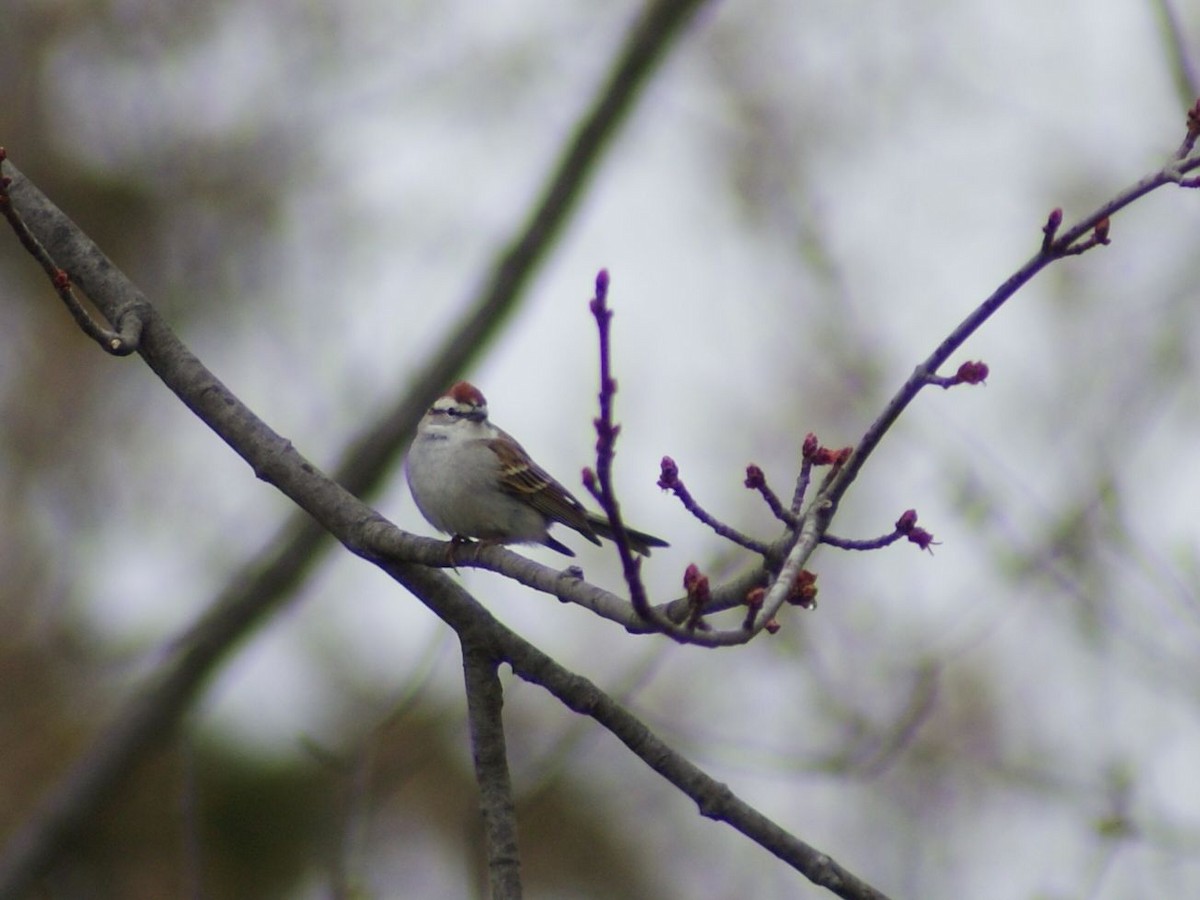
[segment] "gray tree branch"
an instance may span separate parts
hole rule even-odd
[[[491,900],[519,900],[522,895],[515,806],[507,758],[502,712],[503,692],[499,676],[500,659],[494,654],[486,632],[473,628],[460,633],[472,751],[483,819]]]
[[[660,740],[641,722],[586,679],[568,671],[508,629],[443,573],[417,562],[445,544],[405,534],[316,467],[242,403],[184,346],[158,313],[101,251],[14,167],[4,163],[12,201],[61,268],[66,269],[110,322],[116,309],[137,318],[142,328],[138,353],[180,399],[251,466],[257,477],[277,487],[350,551],[379,565],[460,635],[470,635],[470,644],[488,647],[494,659],[508,662],[519,676],[544,687],[572,710],[590,716],[609,730],[650,767],[693,799],[706,816],[726,822],[819,884],[846,898],[882,898],[882,894],[770,821]],[[51,866],[59,850],[88,819],[134,763],[168,735],[193,696],[231,644],[242,635],[260,611],[241,605],[210,617],[176,648],[157,674],[79,760],[0,855],[0,900],[16,900]]]
[[[334,472],[334,480],[345,487],[344,497],[331,496],[327,486],[307,492],[307,503],[329,503],[345,512],[354,495],[370,495],[390,472],[429,402],[484,348],[508,314],[570,220],[588,180],[655,69],[702,4],[701,0],[658,0],[634,24],[605,81],[577,125],[525,223],[483,279],[461,323],[434,352],[394,405],[352,442]],[[14,896],[51,862],[65,836],[75,831],[155,743],[171,732],[201,686],[237,642],[285,602],[330,549],[329,532],[308,514],[293,515],[258,554],[236,570],[201,620],[158,671],[128,703],[46,800],[39,817],[8,842],[0,859],[0,899]],[[109,321],[122,330],[140,328],[148,318],[160,327],[142,356],[195,412],[206,409],[218,434],[252,424],[232,422],[219,407],[232,395],[171,336],[141,295],[92,242],[9,164],[13,202],[60,268],[67,270]],[[268,480],[276,467],[299,461],[288,443],[261,424],[247,432],[264,461],[253,463],[257,475]],[[190,378],[198,379],[195,391],[180,391]]]

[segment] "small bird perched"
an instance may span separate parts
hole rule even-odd
[[[465,381],[456,384],[432,405],[421,420],[406,460],[407,479],[418,509],[434,527],[457,538],[473,538],[500,543],[539,543],[571,557],[575,552],[549,535],[549,526],[557,522],[573,529],[598,546],[602,537],[612,540],[612,529],[606,517],[589,511],[556,480],[544,471],[510,435],[489,422],[486,399],[477,388]],[[648,557],[651,547],[669,546],[664,540],[626,528],[631,548]]]

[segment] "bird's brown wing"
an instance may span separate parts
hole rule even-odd
[[[601,544],[589,521],[587,511],[579,501],[557,481],[531,460],[521,447],[510,439],[493,439],[489,444],[501,463],[500,482],[503,490],[515,496],[520,497],[549,520],[561,523],[577,531],[596,544]]]

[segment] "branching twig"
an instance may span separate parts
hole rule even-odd
[[[795,529],[799,524],[796,514],[784,508],[778,497],[767,483],[765,475],[760,467],[751,463],[747,468],[744,485],[749,489],[758,491],[776,518],[790,529]]]
[[[1188,117],[1188,138],[1185,142],[1183,155],[1125,189],[1064,232],[1059,231],[1060,215],[1052,215],[1043,231],[1047,232],[1038,252],[1025,263],[962,321],[915,370],[888,403],[860,440],[847,463],[822,493],[824,500],[835,508],[885,434],[923,387],[937,383],[937,370],[986,322],[1018,291],[1048,265],[1069,255],[1075,255],[1085,243],[1090,248],[1108,241],[1108,223],[1115,214],[1147,194],[1168,184],[1184,184],[1183,175],[1200,168],[1200,155],[1189,155],[1200,130],[1200,114],[1194,106]]]
[[[107,329],[93,318],[75,295],[69,274],[57,265],[40,241],[36,238],[12,203],[9,192],[12,177],[0,175],[0,212],[6,219],[23,246],[38,263],[46,274],[55,290],[83,332],[94,340],[106,352],[116,356],[126,356],[136,351],[141,331],[141,323],[132,305],[125,306],[115,320],[118,324],[118,330]],[[0,165],[7,159],[5,147],[0,147]]]
[[[789,550],[779,577],[764,597],[764,614],[772,618],[785,601],[786,585],[792,582],[825,533],[841,499],[894,422],[924,387],[940,383],[936,370],[1015,294],[1043,269],[1058,260],[1108,242],[1109,222],[1112,216],[1148,193],[1170,183],[1184,184],[1183,175],[1200,167],[1200,155],[1186,155],[1130,186],[1064,232],[1059,232],[1060,215],[1051,215],[1044,230],[1044,239],[1038,252],[1024,264],[963,320],[914,371],[867,430],[836,473],[827,481],[804,513],[801,537]],[[1188,133],[1194,143],[1200,112],[1189,113]]]
[[[586,468],[583,477],[585,486],[601,506],[611,525],[613,542],[618,552],[634,611],[648,622],[653,620],[644,585],[640,576],[640,560],[633,552],[621,515],[612,480],[612,468],[615,455],[615,443],[620,430],[613,420],[613,407],[616,391],[616,383],[611,374],[610,335],[612,312],[607,306],[609,278],[607,270],[601,270],[595,280],[595,294],[588,307],[596,320],[599,343],[600,384],[598,397],[599,415],[593,422],[597,433],[595,473]]]
[[[945,361],[1022,287],[1051,263],[1109,243],[1111,216],[1150,192],[1171,182],[1186,187],[1200,186],[1200,179],[1184,179],[1185,174],[1200,168],[1200,155],[1190,155],[1200,132],[1200,100],[1188,114],[1187,136],[1178,158],[1120,193],[1062,233],[1062,212],[1055,209],[1043,228],[1043,240],[1039,251],[964,319],[914,371],[850,452],[836,452],[833,470],[816,497],[800,515],[800,532],[780,540],[785,561],[761,601],[762,615],[748,616],[743,624],[754,623],[755,631],[740,630],[743,640],[754,636],[759,628],[773,622],[810,555],[822,540],[843,496],[891,426],[924,387],[982,383],[989,373],[986,364],[975,362],[964,363],[952,379],[936,374]],[[691,642],[711,647],[740,642],[733,631],[716,631],[692,635]],[[807,485],[807,473],[803,472],[797,484],[796,498],[802,498]],[[932,540],[922,529],[916,542],[927,549]]]
[[[613,542],[618,551],[633,610],[643,621],[664,633],[680,639],[684,636],[677,625],[651,608],[640,573],[641,559],[633,553],[621,516],[612,479],[612,467],[615,454],[615,442],[620,430],[613,420],[613,404],[617,386],[611,372],[611,354],[610,331],[612,312],[607,305],[609,278],[607,270],[600,270],[595,281],[595,293],[589,307],[596,321],[598,331],[600,366],[599,415],[594,421],[597,434],[597,471],[584,470],[584,485],[600,505],[611,526]]]
[[[600,416],[594,421],[597,432],[597,473],[585,469],[583,482],[609,518],[635,614],[652,629],[680,642],[712,647],[727,646],[745,643],[763,629],[773,631],[778,626],[773,615],[787,598],[787,589],[797,578],[798,572],[788,572],[784,591],[777,599],[773,598],[764,619],[748,616],[739,630],[713,631],[702,619],[711,596],[708,581],[691,565],[683,581],[687,591],[685,620],[682,625],[650,606],[640,574],[640,559],[633,555],[622,522],[612,483],[611,471],[618,428],[612,420],[612,407],[617,385],[611,373],[610,325],[612,313],[607,307],[608,273],[602,270],[596,278],[596,291],[590,307],[596,320],[599,336],[600,374]],[[720,533],[736,536],[750,545],[758,547],[765,560],[771,558],[771,548],[753,541],[718,522],[698,507],[683,487],[681,499],[695,515]],[[682,488],[673,461],[664,457],[660,487]]]
[[[968,361],[961,364],[954,376],[945,376],[929,375],[926,380],[927,385],[939,386],[945,389],[964,384],[984,384],[989,373],[989,368],[985,363],[977,361]]]
[[[821,537],[822,543],[842,549],[864,551],[881,549],[904,537],[923,550],[928,550],[930,546],[938,543],[933,540],[932,534],[916,525],[917,519],[917,511],[909,509],[896,522],[893,532],[873,539],[857,540],[841,538],[827,533]]]
[[[804,843],[737,797],[728,786],[716,781],[652,732],[646,725],[589,680],[567,670],[543,652],[501,624],[458,585],[428,568],[385,560],[379,564],[425,602],[459,634],[475,629],[490,642],[496,655],[508,663],[521,679],[539,685],[576,713],[592,718],[619,739],[636,757],[694,801],[703,816],[726,823],[814,882],[846,900],[887,900],[884,894],[848,871],[825,854]]]
[[[709,527],[718,535],[767,559],[771,549],[764,543],[756,540],[714,518],[696,502],[678,475],[678,466],[671,457],[665,456],[661,460],[658,486],[675,494],[686,509],[699,521]]]

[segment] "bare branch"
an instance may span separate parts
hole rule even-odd
[[[152,745],[172,729],[204,680],[241,636],[275,609],[304,580],[330,545],[328,532],[305,513],[291,517],[259,553],[234,573],[210,610],[155,677],[134,696],[46,800],[41,811],[8,843],[0,860],[0,896],[16,894],[50,864],[64,837],[78,829]],[[702,3],[698,0],[661,0],[650,6],[631,30],[606,79],[576,127],[532,214],[486,277],[466,320],[431,357],[431,361],[413,379],[403,397],[350,445],[334,476],[351,494],[368,495],[380,485],[409,439],[430,400],[478,353],[517,300],[574,211],[586,183],[638,97],[639,92]],[[59,267],[70,273],[107,319],[121,326],[127,313],[140,312],[144,298],[79,229],[11,166],[4,163],[13,179],[13,202]],[[212,399],[231,395],[214,378]],[[164,361],[153,352],[146,357],[157,372]],[[191,357],[186,351],[176,362],[184,365]]]
[[[616,438],[620,430],[613,420],[613,407],[616,391],[616,383],[611,374],[611,359],[610,328],[612,312],[607,305],[609,278],[607,271],[601,270],[595,279],[595,293],[589,307],[596,321],[599,341],[600,388],[598,400],[601,413],[594,423],[597,434],[596,454],[597,460],[596,471],[584,470],[584,485],[600,505],[611,526],[613,542],[618,552],[633,608],[637,615],[666,633],[670,632],[672,623],[656,616],[649,606],[645,588],[640,576],[640,560],[633,552],[628,534],[622,519],[612,480],[612,473]]]
[[[1182,176],[1200,167],[1200,155],[1189,155],[1200,132],[1200,100],[1187,117],[1187,136],[1181,156],[1123,191],[1062,233],[1062,210],[1053,210],[1042,229],[1043,239],[1038,252],[970,313],[910,376],[852,450],[834,452],[813,448],[812,462],[832,462],[835,468],[799,519],[799,531],[790,530],[771,550],[786,557],[761,600],[761,614],[748,615],[738,630],[682,632],[662,625],[647,601],[643,602],[650,614],[638,613],[675,639],[710,647],[728,646],[746,642],[769,625],[777,627],[777,616],[814,549],[822,542],[842,497],[893,423],[924,387],[982,383],[989,373],[987,365],[979,362],[965,362],[951,379],[937,375],[937,369],[1023,286],[1051,263],[1109,243],[1111,216],[1166,183],[1192,188],[1192,181]],[[906,535],[925,550],[933,543],[931,535],[919,528]],[[678,472],[672,460],[665,458],[662,486],[670,488]],[[802,469],[793,503],[799,506],[808,484],[808,473]],[[670,606],[686,618],[696,616],[687,598]],[[814,441],[805,440],[806,459]]]
[[[456,584],[427,568],[382,560],[380,566],[408,588],[459,633],[475,630],[521,679],[539,685],[576,713],[592,718],[619,739],[635,755],[659,775],[693,800],[703,816],[728,824],[815,883],[848,900],[886,900],[886,896],[823,853],[801,841],[735,795],[728,786],[717,781],[672,748],[630,712],[586,678],[573,673],[499,622]]]
[[[460,631],[472,751],[486,841],[491,900],[518,900],[522,895],[515,809],[509,772],[502,715],[503,693],[498,674],[499,662],[477,628]]]
[[[820,854],[783,832],[655,738],[640,722],[585,680],[564,670],[497,623],[439,572],[393,558],[380,559],[380,548],[400,549],[406,559],[417,559],[439,542],[422,542],[402,534],[307,461],[288,442],[258,419],[188,351],[119,271],[13,168],[12,201],[59,267],[76,279],[109,322],[122,322],[123,310],[136,309],[142,329],[138,351],[171,389],[249,463],[257,476],[277,486],[354,552],[381,564],[459,632],[487,623],[489,641],[522,677],[541,684],[577,711],[588,714],[613,732],[649,765],[695,800],[703,814],[728,822],[816,881],[845,897],[881,896]],[[170,730],[204,678],[231,645],[280,595],[280,578],[293,585],[313,562],[310,558],[278,568],[268,566],[256,572],[263,593],[250,602],[218,606],[173,654],[171,659],[76,766],[29,824],[10,843],[0,864],[0,896],[16,896],[51,862],[55,850],[86,818],[142,753]],[[1200,157],[1186,155],[1123,192],[1061,236],[1056,236],[963,322],[913,374],[803,512],[799,535],[789,535],[776,546],[787,557],[776,579],[762,598],[762,613],[754,627],[767,628],[802,578],[803,565],[824,534],[841,498],[886,431],[922,387],[935,383],[937,368],[1013,294],[1052,261],[1106,242],[1109,216],[1165,183],[1193,186],[1183,175],[1200,167]],[[702,635],[711,647],[745,641],[745,630]],[[673,623],[682,620],[675,617],[677,601],[662,610]],[[304,543],[290,537],[280,548],[290,551]],[[753,572],[747,582],[755,583],[763,573]]]
[[[585,679],[568,672],[504,627],[443,574],[430,568],[380,555],[381,548],[401,550],[408,559],[444,553],[444,543],[405,536],[317,469],[240,402],[181,343],[148,303],[143,316],[142,355],[172,390],[250,464],[257,476],[277,486],[355,553],[375,561],[457,631],[509,662],[520,676],[543,686],[574,710],[588,714],[610,730],[653,769],[694,799],[705,816],[725,821],[815,881],[848,898],[876,898],[882,895],[817,851],[787,833],[673,751],[640,722]],[[81,825],[139,756],[167,734],[205,675],[261,608],[219,606],[179,645],[153,680],[95,743],[6,849],[0,864],[0,897],[18,897],[49,864],[66,837]],[[58,226],[68,223],[26,180],[15,178],[13,195],[32,207],[49,209],[59,217]],[[87,242],[72,226],[56,229],[77,243]],[[70,241],[61,251],[51,248],[58,258],[69,257],[75,248]],[[114,267],[112,290],[126,284]],[[106,293],[97,299],[98,305],[120,299]]]
[[[965,318],[912,373],[859,441],[847,463],[822,493],[824,501],[836,506],[884,435],[924,386],[936,383],[936,371],[986,322],[1017,292],[1044,268],[1067,255],[1075,255],[1082,242],[1094,241],[1090,246],[1108,242],[1108,221],[1118,212],[1147,194],[1166,185],[1183,181],[1183,175],[1200,167],[1200,154],[1174,161],[1123,190],[1065,232],[1059,233],[1053,218],[1042,231],[1058,235],[1044,241],[1038,252],[1023,265]],[[1194,142],[1195,116],[1189,116],[1188,130]]]
[[[117,356],[126,356],[136,351],[142,326],[134,305],[124,306],[112,320],[117,324],[117,331],[107,328],[94,320],[72,290],[70,276],[64,269],[60,268],[28,226],[17,209],[13,206],[9,192],[12,178],[0,175],[0,210],[21,243],[42,268],[55,290],[81,329],[108,353]],[[92,263],[98,268],[111,267],[111,263],[96,248],[97,258]],[[0,146],[0,164],[7,158],[6,149]]]
[[[650,606],[640,574],[641,559],[633,554],[621,517],[612,481],[612,464],[619,427],[614,424],[612,415],[616,384],[611,372],[610,325],[612,314],[607,305],[609,280],[607,272],[602,270],[597,277],[595,295],[589,306],[597,322],[599,338],[600,380],[600,416],[594,421],[597,432],[597,474],[585,469],[583,482],[609,518],[628,588],[634,613],[651,629],[680,642],[712,647],[736,645],[747,642],[764,628],[772,630],[777,627],[773,614],[763,621],[747,615],[740,629],[717,632],[712,630],[702,618],[711,596],[708,579],[700,575],[695,565],[689,566],[684,578],[686,591],[686,618],[682,625]],[[749,543],[757,543],[714,520],[696,505],[679,482],[674,464],[669,458],[664,458],[659,485],[681,491],[685,504],[700,519],[727,536],[734,535]],[[770,559],[771,551],[766,545],[757,544],[764,559]]]

